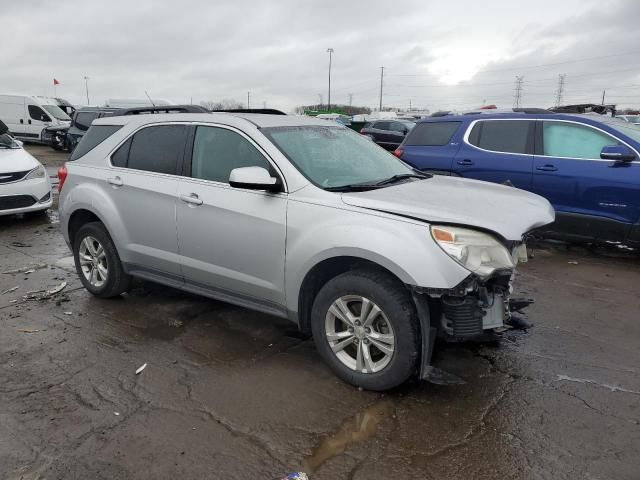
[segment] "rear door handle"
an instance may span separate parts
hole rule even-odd
[[[555,166],[550,164],[546,164],[546,165],[536,167],[537,170],[542,171],[547,171],[551,172],[559,170]]]
[[[192,193],[188,195],[184,195],[184,194],[180,195],[180,199],[186,203],[197,206],[203,204],[203,200],[199,198],[198,194]]]
[[[473,161],[468,159],[463,159],[465,160],[461,160],[457,161],[457,164],[460,165],[468,166],[470,165],[474,165],[474,163]]]
[[[119,187],[123,186],[124,183],[123,182],[119,176],[115,176],[117,177],[109,178],[108,177],[107,182],[113,186],[115,187]]]

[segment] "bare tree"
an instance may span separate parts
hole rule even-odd
[[[200,102],[200,105],[210,110],[227,110],[240,109],[244,108],[244,104],[235,100],[231,99],[224,99],[220,101],[206,100]]]

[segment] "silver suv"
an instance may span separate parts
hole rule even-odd
[[[515,264],[523,255],[523,234],[554,220],[554,210],[544,198],[513,188],[489,183],[420,173],[357,133],[343,126],[305,117],[279,115],[207,113],[110,117],[96,120],[61,172],[60,219],[65,240],[72,250],[80,279],[89,292],[103,298],[117,296],[126,291],[133,276],[289,319],[312,336],[321,356],[338,376],[349,383],[373,390],[387,390],[414,376],[427,377],[432,371],[430,360],[435,337],[471,338],[503,326],[508,314],[508,301]]]

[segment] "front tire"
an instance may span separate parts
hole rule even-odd
[[[125,273],[115,246],[111,238],[103,224],[99,222],[92,222],[84,225],[80,228],[74,238],[73,252],[76,270],[85,288],[94,295],[101,298],[109,298],[118,296],[129,289],[130,276]]]
[[[356,270],[339,275],[325,284],[317,295],[312,309],[311,324],[314,341],[321,356],[339,378],[355,386],[377,391],[388,390],[403,383],[416,373],[419,356],[419,324],[415,306],[403,285],[387,273],[370,270]]]

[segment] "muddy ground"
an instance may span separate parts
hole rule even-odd
[[[42,217],[0,217],[0,479],[192,479],[209,478],[272,479],[300,469],[314,479],[365,479],[404,478],[429,479],[639,479],[640,433],[640,258],[631,254],[543,245],[533,250],[534,258],[520,268],[517,293],[537,299],[527,315],[534,328],[506,333],[500,345],[440,345],[434,363],[466,380],[465,385],[443,386],[416,382],[384,395],[355,389],[338,381],[320,359],[311,341],[299,338],[288,322],[148,283],[138,283],[131,293],[118,300],[97,300],[80,287],[69,252],[60,235],[55,210]],[[65,282],[65,289],[49,298],[46,291]],[[146,362],[147,368],[138,376],[134,371]]]

